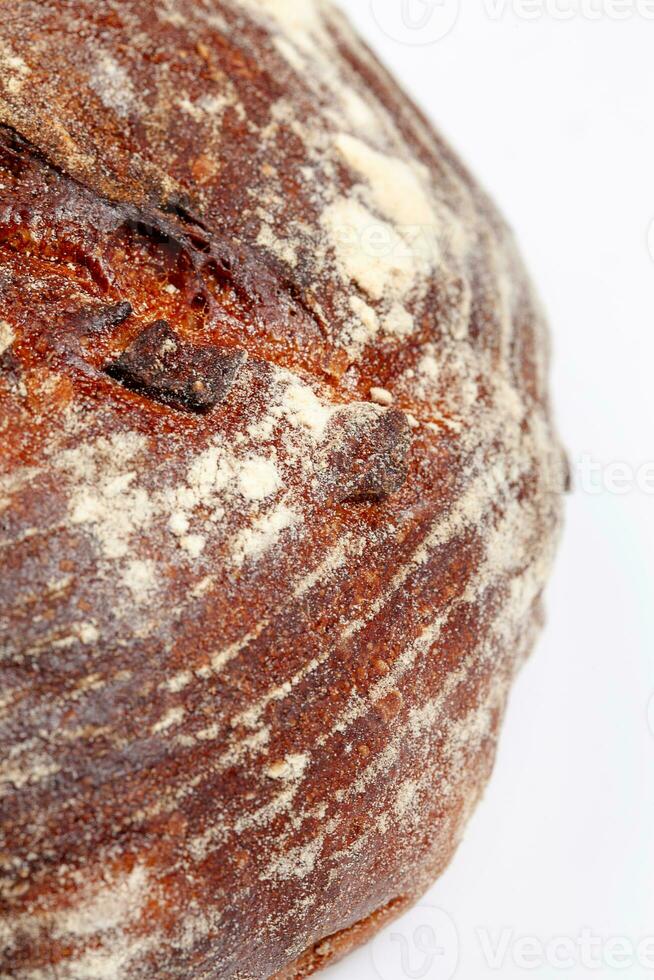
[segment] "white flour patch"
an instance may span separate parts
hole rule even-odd
[[[439,378],[440,374],[440,368],[437,360],[431,350],[428,350],[421,358],[418,364],[418,372],[424,382],[435,385]]]
[[[4,41],[0,40],[0,68],[5,69],[0,74],[0,83],[12,94],[18,94],[25,81],[31,74],[31,70],[25,61],[10,48]]]
[[[300,53],[293,44],[293,43],[286,38],[281,36],[276,36],[274,40],[274,44],[282,56],[287,62],[292,69],[301,75],[306,69],[306,62]]]
[[[306,753],[288,755],[285,759],[273,763],[266,768],[266,773],[271,779],[288,780],[297,780],[301,779],[308,764],[310,758]]]
[[[297,253],[291,242],[277,238],[269,225],[263,224],[256,242],[266,248],[291,267],[296,267],[298,260]]]
[[[97,628],[93,623],[83,622],[77,628],[77,632],[81,643],[88,645],[92,645],[97,643],[99,639],[99,633]]]
[[[402,306],[398,304],[394,304],[383,320],[383,327],[384,333],[397,338],[402,339],[409,337],[415,331],[415,324],[414,317]]]
[[[0,357],[11,346],[14,341],[15,337],[13,330],[9,323],[3,320],[0,320]]]
[[[240,492],[248,501],[260,501],[274,494],[281,487],[281,479],[276,465],[273,459],[261,456],[252,456],[245,459],[241,464],[238,479]]]
[[[420,269],[405,241],[393,225],[379,218],[354,198],[340,198],[327,207],[321,216],[321,223],[328,236],[339,271],[344,280],[355,284],[372,299],[379,300],[387,296],[391,301],[393,297],[405,297],[416,284]]]
[[[135,559],[128,563],[122,577],[123,584],[131,591],[134,602],[143,603],[148,601],[152,594],[158,587],[157,565],[151,560]]]
[[[59,938],[85,937],[119,928],[135,918],[148,898],[149,892],[147,871],[143,866],[137,865],[132,872],[123,877],[116,877],[108,882],[93,886],[82,892],[76,905],[57,914],[55,922],[55,933]]]
[[[316,440],[321,440],[325,433],[326,428],[338,407],[323,403],[309,386],[298,382],[292,382],[285,390],[281,407],[276,410],[278,414],[282,415],[295,427],[308,430]]]
[[[374,340],[379,332],[380,326],[379,316],[376,311],[358,296],[350,296],[349,304],[355,319],[350,331],[348,348],[355,356],[362,349]]]
[[[373,402],[381,406],[388,407],[393,404],[394,398],[391,392],[381,387],[374,387],[370,389],[370,397]]]
[[[285,880],[296,878],[305,879],[312,872],[323,846],[323,840],[321,836],[307,844],[290,849],[281,854],[261,875],[262,880],[278,879]]]
[[[172,533],[178,536],[182,536],[188,533],[190,522],[188,516],[183,511],[177,510],[170,517],[168,525]]]
[[[68,475],[72,483],[69,501],[69,519],[72,525],[87,526],[98,542],[105,558],[123,558],[128,554],[132,535],[148,526],[153,516],[153,507],[146,491],[138,486],[136,470],[131,468],[136,457],[146,449],[148,441],[135,433],[115,434],[109,439],[101,438],[95,443],[62,452],[54,460],[54,465]]]
[[[306,43],[311,36],[317,36],[322,33],[323,25],[318,6],[315,2],[298,2],[298,0],[259,0],[254,7],[259,14],[263,11],[273,19],[284,33],[295,41]]]
[[[264,514],[253,522],[250,527],[244,529],[237,534],[230,549],[230,554],[234,564],[239,568],[247,560],[258,559],[271,549],[279,540],[282,532],[295,525],[301,520],[301,515],[286,505],[282,503],[277,509],[268,514]]]
[[[338,135],[335,142],[337,150],[350,167],[367,183],[372,203],[382,216],[399,228],[406,227],[413,228],[436,227],[436,217],[428,194],[416,172],[416,166],[394,157],[378,152],[361,140],[344,133]]]
[[[135,92],[131,79],[123,67],[107,52],[102,52],[97,60],[90,79],[90,85],[105,106],[121,117],[127,117],[134,108],[136,99]]]
[[[195,534],[181,536],[180,544],[183,549],[187,551],[190,556],[197,559],[203,552],[206,546],[206,539],[203,535]]]
[[[167,712],[165,716],[152,726],[151,731],[152,734],[159,734],[179,724],[183,721],[185,715],[185,711],[180,705]]]

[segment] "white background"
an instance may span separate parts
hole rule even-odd
[[[566,532],[549,594],[547,631],[514,690],[495,775],[452,866],[419,909],[325,975],[326,980],[470,980],[536,977],[643,977],[654,975],[654,941],[637,951],[638,943],[654,935],[654,700],[654,662],[654,231],[647,235],[654,216],[654,2],[632,0],[462,0],[455,24],[456,0],[436,0],[431,14],[424,0],[408,0],[409,16],[425,15],[425,26],[408,28],[402,22],[402,0],[343,0],[365,37],[462,155],[513,224],[550,316],[554,342],[553,386],[560,427],[575,466],[577,490],[568,503]],[[489,956],[502,939],[497,961]]]

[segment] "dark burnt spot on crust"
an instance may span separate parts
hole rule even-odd
[[[197,346],[184,342],[166,321],[160,320],[145,329],[118,359],[106,367],[106,373],[129,389],[146,395],[157,401],[178,409],[202,413],[207,412],[225,399],[231,389],[238,371],[246,358],[246,352]]]
[[[22,376],[22,368],[21,363],[14,350],[13,346],[9,346],[0,356],[0,381],[2,381],[12,389],[17,389],[20,384]]]
[[[131,304],[125,300],[117,303],[87,306],[73,314],[71,325],[76,333],[83,336],[103,334],[122,324],[132,315],[133,311]]]
[[[411,430],[405,414],[401,411],[392,409],[383,413],[371,424],[347,426],[338,441],[338,447],[332,458],[332,463],[338,476],[338,487],[333,495],[336,502],[355,504],[381,502],[402,488],[408,476],[407,458],[412,438]]]

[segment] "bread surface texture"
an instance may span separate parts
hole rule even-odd
[[[509,688],[540,627],[542,594],[559,532],[566,463],[549,415],[547,329],[508,229],[470,175],[333,7],[316,0],[17,0],[0,4],[0,975],[20,980],[259,980],[305,977],[366,939],[423,893],[449,862],[490,774]]]

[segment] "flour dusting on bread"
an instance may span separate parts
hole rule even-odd
[[[371,933],[421,894],[447,865],[489,777],[511,682],[538,634],[542,596],[558,534],[566,469],[547,399],[547,329],[509,231],[479,187],[357,37],[343,15],[324,0],[177,0],[62,3],[6,5],[0,25],[0,581],[0,800],[0,894],[9,912],[0,918],[0,971],[21,980],[128,980],[304,976]]]

